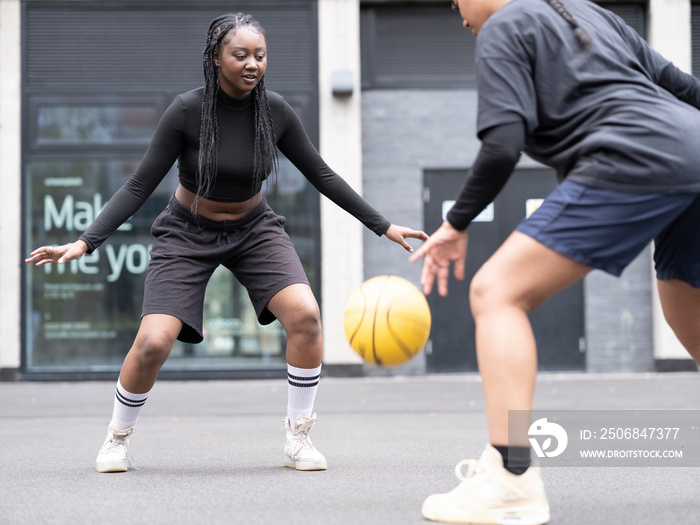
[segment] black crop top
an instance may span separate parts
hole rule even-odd
[[[192,192],[197,192],[196,173],[198,162],[202,96],[204,88],[199,88],[178,96],[163,114],[148,148],[136,171],[114,195],[92,224],[79,238],[86,243],[90,254],[139,209],[166,175],[177,159],[180,185]],[[296,113],[277,92],[267,91],[278,148],[311,183],[318,191],[359,220],[369,229],[378,235],[383,235],[392,224],[369,205],[337,174],[323,160],[309,139]],[[233,99],[219,89],[217,109],[219,133],[218,169],[216,179],[209,200],[225,202],[240,202],[248,200],[261,189],[252,187],[253,168],[254,110],[251,95],[242,100]]]

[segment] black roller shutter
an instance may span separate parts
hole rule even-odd
[[[435,2],[423,4],[370,3],[362,7],[361,18],[362,89],[467,89],[476,87],[475,66],[475,38],[461,26],[461,17],[451,9],[449,2]],[[616,13],[642,36],[646,37],[646,9],[643,3],[601,3],[605,7]]]
[[[234,10],[253,14],[266,29],[269,52],[269,67],[268,84],[278,90],[313,89],[317,82],[316,2],[249,3],[191,2],[30,2],[25,4],[24,19],[24,87],[32,91],[64,89],[124,91],[157,89],[178,92],[203,84],[202,56],[208,25],[216,16]]]

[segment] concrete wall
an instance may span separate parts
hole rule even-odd
[[[359,0],[319,0],[318,7],[319,39],[319,50],[320,152],[328,164],[337,172],[357,191],[362,195],[361,102],[360,78],[359,9]],[[336,366],[358,365],[362,361],[352,350],[345,339],[342,322],[345,305],[352,292],[363,282],[362,237],[363,225],[326,198],[321,196],[322,300],[322,313],[324,333],[324,365],[328,373]],[[352,76],[352,95],[336,96],[333,92],[333,79],[336,72],[344,72]]]
[[[20,363],[20,272],[24,256],[21,252],[21,195],[20,191],[21,173],[21,123],[20,15],[20,0],[0,0],[0,157],[2,161],[0,172],[3,188],[3,203],[0,207],[0,242],[3,248],[0,260],[0,289],[2,293],[0,304],[0,379],[13,376]]]
[[[692,58],[691,53],[692,46],[691,37],[691,3],[687,0],[649,0],[649,42],[658,51],[685,72],[691,73]],[[653,329],[653,338],[656,360],[671,360],[688,359],[687,353],[663,317],[655,285],[652,287]]]

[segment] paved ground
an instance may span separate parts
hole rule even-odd
[[[420,516],[421,502],[430,493],[448,491],[456,484],[452,468],[461,458],[478,456],[487,440],[480,380],[474,374],[397,378],[323,379],[317,402],[319,420],[312,434],[316,446],[328,457],[329,471],[304,473],[281,467],[283,433],[281,420],[286,404],[285,380],[203,381],[159,381],[154,389],[131,441],[137,469],[123,474],[96,474],[94,458],[107,430],[114,386],[113,382],[44,383],[0,383],[0,525],[39,524],[327,524],[396,525],[428,524]],[[554,524],[700,524],[700,468],[646,468],[543,468]],[[700,409],[700,372],[644,375],[541,374],[536,395],[537,409]]]

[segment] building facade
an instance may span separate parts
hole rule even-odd
[[[475,132],[476,99],[473,61],[474,41],[445,1],[272,0],[263,2],[169,1],[128,2],[102,1],[0,0],[0,149],[5,196],[0,235],[7,252],[0,262],[3,298],[0,320],[0,380],[114,378],[136,332],[152,222],[177,184],[174,168],[143,208],[92,255],[64,266],[29,267],[22,262],[34,246],[72,242],[132,172],[147,146],[159,116],[177,94],[202,85],[201,54],[209,21],[225,11],[253,12],[266,29],[269,52],[267,87],[282,94],[297,112],[326,161],[392,222],[433,232],[479,150]],[[410,264],[404,251],[371,233],[316,191],[286,159],[281,159],[279,174],[266,188],[274,208],[288,218],[287,226],[321,305],[324,324],[324,368],[331,375],[417,374],[476,370],[465,283],[452,282],[448,299],[429,297],[434,328],[424,352],[402,367],[388,370],[365,366],[345,341],[341,320],[347,299],[364,280],[383,274],[401,275],[418,285],[420,266]],[[617,280],[596,271],[531,316],[540,348],[541,369],[591,372],[696,369],[661,317],[654,291],[650,247]],[[208,289],[205,310],[206,339],[199,345],[177,344],[161,376],[174,378],[279,376],[284,373],[284,334],[278,324],[258,326],[244,290],[225,272],[216,272]],[[682,70],[692,71],[700,24],[694,5],[687,0],[598,2],[617,13]],[[468,275],[473,273],[533,205],[554,187],[554,174],[525,157],[505,190],[471,231]]]

